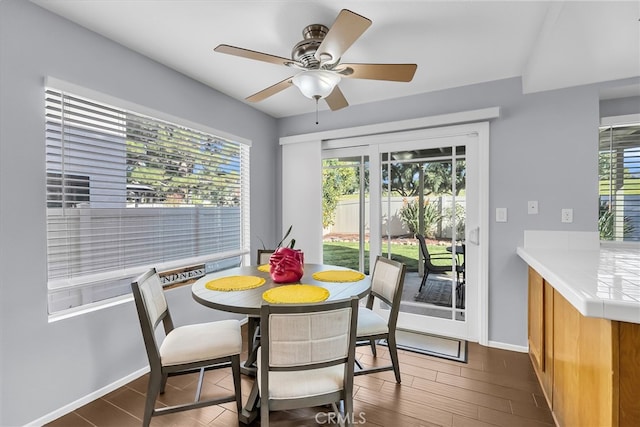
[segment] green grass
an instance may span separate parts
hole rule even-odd
[[[323,244],[324,256],[323,263],[342,266],[349,268],[358,269],[358,264],[359,242],[328,242]],[[391,249],[392,259],[402,262],[407,266],[408,271],[418,271],[418,261],[419,245],[409,245],[391,244]],[[444,253],[448,254],[445,246],[435,245],[428,245],[430,254]],[[365,244],[365,272],[369,272],[369,245]],[[383,252],[386,253],[387,246],[383,245]]]

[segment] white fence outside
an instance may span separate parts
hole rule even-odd
[[[341,234],[357,234],[359,221],[359,199],[346,199],[340,201],[336,207],[335,224],[324,230],[324,234],[338,233]],[[384,235],[388,234],[392,236],[399,236],[411,234],[407,226],[402,219],[400,212],[407,202],[407,198],[401,197],[394,197],[389,200],[385,198],[382,202],[383,222],[382,227]],[[428,203],[440,203],[442,214],[448,214],[447,218],[442,220],[438,227],[437,236],[443,238],[451,238],[451,220],[453,201],[453,197],[450,196],[444,197],[430,198]],[[369,233],[370,227],[370,211],[369,200],[365,198],[365,233]],[[463,208],[467,207],[464,197],[456,197],[456,203]]]

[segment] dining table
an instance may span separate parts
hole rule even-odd
[[[242,372],[247,375],[255,376],[257,352],[260,342],[259,326],[260,308],[265,300],[270,300],[267,296],[282,287],[290,285],[305,285],[324,292],[323,301],[332,301],[354,297],[362,298],[368,294],[371,286],[369,277],[354,270],[336,265],[305,263],[303,267],[303,275],[298,282],[290,283],[276,283],[272,278],[269,271],[269,265],[260,265],[242,266],[206,274],[192,284],[192,297],[199,303],[210,308],[227,312],[247,315],[247,340],[249,347],[247,359],[242,365]],[[257,379],[240,417],[242,422],[249,423],[257,416],[257,405],[259,398]],[[260,285],[233,287],[234,283],[248,283],[253,280]],[[219,282],[229,283],[229,287],[223,286],[219,288],[214,285]],[[340,279],[341,273],[345,279]]]

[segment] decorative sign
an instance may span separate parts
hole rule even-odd
[[[205,275],[205,264],[200,265],[192,266],[179,269],[161,272],[159,274],[161,282],[163,286],[167,286],[179,283],[187,282],[201,277]]]

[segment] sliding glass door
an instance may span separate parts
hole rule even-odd
[[[369,236],[368,229],[369,207],[369,192],[368,177],[369,163],[367,155],[362,154],[348,155],[354,150],[341,150],[324,153],[323,166],[323,263],[352,268],[369,274]]]
[[[464,328],[456,323],[465,323],[467,319],[467,275],[465,230],[466,226],[467,159],[466,138],[418,142],[405,146],[380,146],[381,174],[381,219],[382,255],[406,263],[408,271],[405,278],[399,322],[406,329],[421,331],[429,329],[421,326],[431,324],[435,318],[440,325],[438,332],[441,335],[459,336]]]
[[[323,144],[323,258],[326,263],[354,268],[367,273],[378,255],[401,261],[407,266],[398,325],[401,329],[479,341],[478,322],[484,312],[480,310],[479,294],[486,300],[486,237],[486,231],[479,226],[486,224],[487,184],[486,167],[480,167],[488,158],[488,127],[484,124],[472,124],[362,137],[352,140],[334,140]],[[388,315],[388,307],[381,306],[374,308],[382,315]]]

